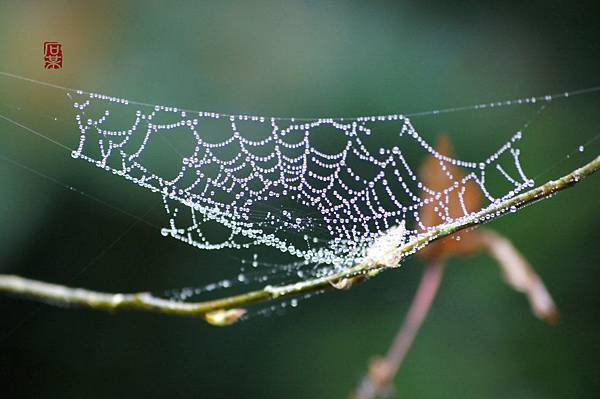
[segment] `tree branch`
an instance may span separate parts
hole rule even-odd
[[[75,306],[108,311],[131,310],[147,311],[156,313],[203,317],[213,324],[222,325],[231,324],[244,313],[238,307],[318,290],[333,288],[344,280],[357,281],[374,275],[390,267],[379,262],[365,261],[342,272],[314,279],[281,286],[266,286],[262,289],[224,298],[202,302],[190,303],[158,298],[149,293],[122,294],[118,293],[105,293],[47,283],[12,275],[0,275],[0,293],[22,296],[38,301],[65,306]],[[600,155],[593,160],[559,179],[550,181],[543,185],[509,199],[493,205],[477,213],[459,219],[452,223],[441,225],[421,235],[394,249],[381,259],[389,259],[390,255],[402,259],[423,248],[431,242],[453,234],[459,231],[483,224],[499,217],[508,212],[513,212],[575,185],[582,180],[600,170]]]

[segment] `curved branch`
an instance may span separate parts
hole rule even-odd
[[[344,271],[319,278],[281,286],[267,286],[258,290],[210,301],[191,303],[159,298],[149,293],[136,293],[130,294],[98,292],[37,281],[13,275],[0,275],[0,293],[27,297],[33,300],[64,306],[75,306],[108,311],[135,310],[178,315],[203,317],[212,324],[227,325],[237,320],[245,312],[238,307],[318,290],[349,286],[345,282],[354,282],[370,277],[390,267],[378,262],[366,261]],[[403,259],[421,249],[431,242],[453,234],[459,231],[483,224],[507,213],[515,211],[575,185],[582,180],[600,170],[600,155],[594,160],[564,176],[507,200],[495,204],[477,213],[437,227],[394,249],[381,259],[388,259],[389,255]]]

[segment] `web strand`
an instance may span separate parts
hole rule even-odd
[[[326,118],[318,117],[297,117],[275,116],[261,116],[267,119],[273,119],[279,121],[303,122],[319,119],[332,119],[338,121],[358,121],[372,119],[386,118],[393,116],[417,117],[476,110],[489,109],[511,106],[529,104],[538,104],[555,100],[564,99],[593,93],[600,92],[600,85],[558,93],[518,98],[492,102],[445,108],[400,114],[395,114],[371,116],[364,116],[330,117]],[[89,91],[72,88],[38,80],[7,72],[0,71],[0,76],[16,79],[47,87],[56,89],[70,93],[89,95],[94,93]],[[129,104],[147,107],[154,108],[159,105],[140,101],[119,99],[125,101]],[[254,117],[251,115],[245,115],[214,112],[209,113],[223,117]],[[192,109],[176,107],[170,107],[191,113],[197,113],[202,111]],[[102,96],[118,99],[117,97],[101,95]]]

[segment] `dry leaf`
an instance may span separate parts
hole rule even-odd
[[[232,324],[239,320],[246,312],[246,310],[241,308],[233,308],[231,309],[222,309],[206,313],[204,316],[205,319],[209,324],[217,326],[227,326]]]
[[[555,305],[541,279],[509,240],[492,231],[479,229],[459,233],[460,238],[459,242],[451,236],[431,243],[418,252],[418,256],[428,263],[439,262],[450,256],[465,256],[473,254],[482,249],[488,250],[493,258],[500,264],[506,282],[514,289],[527,295],[534,315],[554,324],[558,319],[559,315]],[[448,177],[442,168],[439,160],[431,155],[424,163],[421,169],[421,179],[426,186],[436,191],[441,191],[453,184],[453,180]],[[481,190],[477,184],[471,181],[466,183],[463,199],[467,212],[475,211],[479,209],[482,198]],[[420,217],[422,223],[429,227],[440,224],[444,222],[435,210],[436,204],[432,203],[421,208]],[[464,214],[457,191],[453,193],[443,205],[448,207],[448,211],[451,217],[460,217]],[[452,149],[447,135],[441,135],[436,145],[436,150],[443,155],[452,157]],[[460,180],[465,176],[458,167],[445,163],[448,172],[452,175],[454,180]],[[424,193],[421,198],[425,199],[428,195]]]
[[[433,242],[419,252],[417,256],[428,262],[439,261],[449,256],[463,256],[472,254],[479,249],[479,245],[474,236],[475,231],[467,231]],[[459,167],[445,162],[446,172],[442,169],[439,159],[429,156],[424,162],[420,171],[420,179],[426,187],[436,191],[441,191],[447,188],[464,177],[463,171]],[[436,211],[436,207],[440,209],[447,207],[449,216],[453,218],[464,216],[464,211],[460,202],[461,188],[454,190],[448,194],[448,201],[443,197],[422,207],[419,216],[422,223],[429,228],[445,222]],[[475,182],[471,180],[466,182],[462,193],[463,201],[467,212],[473,212],[480,208],[482,196],[481,190]],[[440,135],[434,149],[441,154],[449,157],[453,157],[453,150],[447,135]],[[430,195],[423,192],[421,198],[426,200]],[[447,174],[451,174],[452,180]],[[461,240],[455,240],[458,236]]]
[[[555,324],[558,320],[559,314],[553,300],[542,281],[525,259],[519,253],[509,240],[492,231],[484,230],[479,232],[479,238],[483,245],[498,262],[502,269],[503,274],[506,281],[512,288],[527,295],[531,307],[534,314],[550,323]]]

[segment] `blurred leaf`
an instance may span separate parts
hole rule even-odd
[[[552,324],[554,324],[558,321],[559,315],[553,300],[546,288],[541,279],[509,240],[490,230],[480,230],[478,233],[479,239],[483,245],[498,262],[502,270],[506,282],[514,289],[527,295],[531,307],[534,314]]]
[[[488,251],[501,267],[505,280],[511,287],[527,296],[533,313],[538,317],[553,324],[558,320],[559,315],[553,300],[541,279],[509,240],[490,230],[479,229],[460,233],[460,241],[452,236],[433,242],[418,253],[419,257],[428,263],[439,261],[451,256],[468,256],[484,249]],[[436,157],[431,156],[426,159],[421,169],[421,178],[427,187],[436,191],[441,191],[450,186],[453,180],[449,176],[456,180],[461,180],[465,176],[459,168],[451,164],[444,167]],[[468,181],[463,196],[464,206],[468,212],[479,209],[482,197],[481,192],[476,183]],[[445,222],[436,209],[436,202],[423,206],[420,216],[422,223],[426,226],[434,226]],[[464,214],[457,191],[453,191],[449,196],[447,205],[449,217],[460,217]],[[440,134],[435,148],[437,152],[448,157],[452,157],[452,147],[448,137]]]
[[[476,231],[462,231],[459,236],[455,235],[433,242],[418,253],[419,257],[428,262],[440,260],[450,256],[464,256],[472,254],[478,250],[480,246],[476,239]],[[420,171],[420,178],[425,186],[436,191],[442,191],[464,177],[463,171],[455,165],[447,164],[442,165],[437,158],[430,156],[424,161]],[[474,181],[470,180],[464,184],[463,201],[467,212],[475,211],[480,209],[482,195],[479,187]],[[439,214],[437,202],[431,202],[421,208],[420,216],[421,222],[428,227],[438,225],[445,222]],[[458,189],[448,194],[448,201],[445,205],[448,210],[448,215],[453,218],[464,216]],[[440,154],[450,157],[454,156],[452,146],[447,135],[443,134],[438,137],[435,148]],[[430,195],[424,192],[421,198],[426,199]]]

